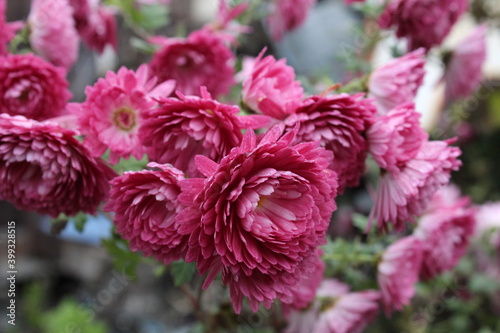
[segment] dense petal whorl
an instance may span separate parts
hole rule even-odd
[[[146,170],[134,172],[127,172],[111,181],[111,187],[110,198],[104,209],[115,213],[114,220],[118,232],[126,239],[130,241],[130,248],[134,251],[142,251],[145,256],[154,256],[157,260],[167,264],[184,256],[187,248],[187,236],[181,235],[177,232],[178,226],[175,221],[176,215],[183,207],[177,200],[181,190],[177,182],[185,178],[182,172],[168,165],[163,165],[149,162],[148,166],[160,170]]]
[[[42,123],[19,116],[10,116],[6,114],[0,114],[0,198],[13,202],[18,208],[34,211],[56,217],[61,213],[69,215],[74,215],[81,211],[94,214],[98,205],[107,197],[109,189],[108,181],[116,174],[100,160],[93,158],[74,136],[76,132],[64,129],[50,123]]]
[[[375,107],[370,100],[362,98],[362,94],[351,95],[345,94],[324,97],[314,96],[306,99],[296,112],[284,120],[289,129],[299,122],[300,128],[296,137],[296,142],[318,141],[320,145],[333,152],[333,159],[330,163],[330,168],[338,174],[339,180],[339,193],[342,193],[347,186],[357,186],[364,170],[368,147],[365,137],[366,131],[373,122],[376,111]]]
[[[179,213],[180,232],[190,235],[186,261],[196,261],[201,274],[209,272],[208,285],[219,271],[223,271],[223,281],[229,285],[235,311],[241,310],[241,298],[246,295],[253,310],[257,310],[259,302],[269,307],[275,297],[289,303],[294,301],[290,289],[300,281],[300,272],[310,270],[311,264],[304,265],[315,252],[318,245],[324,243],[324,236],[332,213],[336,207],[335,201],[337,182],[336,173],[327,169],[332,154],[314,143],[304,143],[292,145],[296,129],[282,136],[282,127],[272,127],[257,145],[254,131],[247,131],[240,146],[235,148],[217,164],[204,157],[197,157],[198,166],[207,179],[191,179],[180,182],[182,190],[181,203],[189,206]]]

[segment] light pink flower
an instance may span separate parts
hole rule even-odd
[[[402,231],[405,227],[405,222],[413,222],[415,216],[421,215],[436,191],[449,182],[451,171],[456,171],[462,163],[457,159],[461,152],[459,148],[449,146],[450,141],[427,141],[422,144],[417,155],[397,170],[384,171],[379,180],[370,217],[370,223],[375,219],[378,228],[387,229],[387,224],[391,223],[396,231]]]
[[[488,202],[481,205],[477,208],[476,217],[477,224],[476,231],[476,236],[481,237],[484,235],[489,235],[489,239],[491,243],[497,250],[498,254],[498,258],[500,258],[500,202]]]
[[[158,78],[160,82],[167,80],[175,80],[177,84],[176,90],[186,95],[198,95],[201,86],[205,86],[210,93],[216,97],[220,95],[227,94],[234,83],[234,72],[235,56],[229,48],[224,39],[217,34],[207,29],[203,29],[192,32],[186,39],[174,38],[165,38],[157,37],[150,40],[162,46],[154,55],[150,65],[154,73]]]
[[[461,98],[466,98],[478,87],[483,77],[482,72],[482,66],[486,58],[486,41],[487,25],[482,25],[478,27],[453,50],[447,56],[446,70],[444,75],[445,87],[445,96],[447,101],[452,101]]]
[[[72,9],[67,0],[33,0],[28,20],[31,32],[30,37],[30,43],[35,52],[48,61],[56,65],[69,69],[77,59],[78,54],[79,38],[75,26]]]
[[[295,113],[286,118],[284,122],[290,128],[300,123],[300,128],[296,138],[296,142],[311,141],[319,141],[322,146],[333,152],[333,159],[330,163],[330,168],[339,175],[339,193],[342,193],[347,186],[357,186],[364,170],[368,147],[365,137],[366,131],[373,122],[376,110],[371,101],[363,98],[363,94],[350,95],[345,94],[325,96],[313,96],[307,99],[297,108]]]
[[[416,156],[423,142],[428,140],[428,136],[419,123],[420,114],[415,111],[415,105],[411,103],[400,106],[377,118],[373,125],[369,129],[367,133],[367,138],[369,145],[369,151],[378,165],[382,168],[388,170],[393,170],[397,169]]]
[[[176,215],[183,207],[179,204],[178,199],[180,192],[178,181],[184,178],[184,173],[168,165],[163,165],[149,162],[148,166],[160,170],[145,170],[134,172],[129,171],[111,181],[111,187],[110,198],[103,209],[114,212],[114,223],[122,237],[130,241],[130,247],[132,251],[141,251],[146,256],[154,256],[158,261],[168,264],[183,257],[187,248],[187,236],[181,235],[177,232],[178,226],[175,221]]]
[[[403,306],[408,305],[414,295],[415,291],[414,284],[418,282],[419,274],[421,269],[423,253],[423,246],[420,240],[414,237],[409,236],[401,239],[392,244],[386,249],[378,266],[377,279],[382,296],[382,300],[386,314],[389,315],[394,310],[402,310]]]
[[[437,207],[434,202],[434,207],[421,217],[414,232],[414,236],[422,241],[424,251],[423,254],[423,260],[420,275],[423,279],[430,279],[438,275],[455,267],[458,262],[465,253],[475,229],[475,209],[467,207],[469,203],[468,198],[457,198],[455,202],[447,203],[441,198],[449,192],[445,187],[443,193],[437,192],[431,201],[437,200],[443,204]]]
[[[108,182],[116,174],[100,160],[92,158],[89,153],[74,136],[77,132],[64,129],[50,123],[42,123],[19,116],[10,116],[6,114],[0,114],[0,199],[10,201],[20,209],[30,210],[56,217],[61,213],[69,215],[74,215],[81,211],[94,214],[99,204],[107,197],[109,188]]]
[[[217,164],[203,156],[198,156],[196,162],[200,170],[207,178],[186,179],[180,182],[182,193],[178,200],[187,207],[178,214],[179,232],[190,236],[186,261],[196,261],[200,274],[209,273],[204,287],[209,285],[221,270],[222,280],[229,288],[234,309],[239,314],[243,297],[247,297],[252,311],[257,311],[260,303],[269,308],[276,297],[286,303],[293,303],[292,289],[299,283],[301,274],[311,274],[317,247],[325,242],[325,235],[331,215],[336,207],[335,201],[337,182],[336,174],[327,168],[332,154],[312,142],[292,145],[296,129],[282,136],[282,128],[277,126],[269,130],[257,144],[254,131],[247,131],[240,146],[235,148]]]
[[[251,27],[242,25],[235,20],[244,13],[249,8],[249,2],[243,2],[235,6],[230,6],[229,1],[227,0],[220,0],[219,6],[215,20],[211,23],[206,25],[204,28],[220,34],[222,38],[236,45],[238,36],[242,33],[247,33],[251,31]]]
[[[217,162],[227,154],[234,147],[239,145],[243,136],[241,131],[248,128],[258,129],[268,124],[267,116],[238,116],[239,108],[233,105],[225,105],[214,100],[206,90],[202,89],[201,98],[196,96],[184,96],[180,93],[178,98],[168,98],[159,100],[159,107],[151,109],[144,113],[144,123],[140,133],[141,141],[150,160],[162,163],[169,163],[183,171],[190,177],[196,177],[201,175],[194,163],[195,156],[199,154],[206,156]]]
[[[78,125],[80,130],[85,136],[84,142],[89,148],[94,156],[102,156],[106,150],[110,148],[110,162],[114,164],[118,162],[120,157],[127,158],[131,155],[138,159],[142,158],[144,151],[138,136],[142,121],[142,117],[145,112],[156,105],[152,98],[170,94],[173,89],[172,82],[166,82],[155,87],[157,78],[150,78],[147,65],[143,65],[136,71],[130,70],[123,67],[116,73],[109,71],[104,78],[100,78],[94,86],[87,86],[86,91],[86,99],[84,103],[70,105],[70,109],[78,118]]]
[[[7,44],[12,40],[16,32],[23,26],[22,22],[16,22],[6,23],[6,0],[0,0],[0,56],[8,54]]]
[[[269,13],[266,19],[272,38],[277,41],[281,40],[284,34],[297,28],[305,21],[311,9],[315,4],[317,0],[273,0],[271,3]]]
[[[22,115],[29,118],[39,120],[43,120],[61,115],[65,109],[67,102],[72,96],[68,88],[68,83],[65,77],[65,70],[55,66],[32,54],[25,54],[21,55],[8,55],[0,58],[0,113],[7,113],[11,115]]]
[[[262,113],[277,119],[283,119],[294,112],[296,108],[302,101],[305,97],[300,82],[295,80],[295,73],[293,68],[286,65],[286,59],[277,60],[271,55],[264,57],[264,49],[256,59],[250,76],[243,81],[242,99],[246,106],[255,112]]]
[[[424,67],[425,63],[425,50],[420,48],[399,58],[394,59],[382,66],[375,69],[370,76],[368,85],[370,97],[373,97],[379,113],[384,114],[390,110],[402,104],[413,102],[419,88],[422,84],[425,73]]]
[[[428,50],[433,46],[440,45],[460,16],[467,10],[468,4],[468,0],[394,0],[389,2],[385,10],[379,18],[378,23],[383,28],[396,27],[396,33],[398,37],[407,37],[410,50],[415,50],[422,47]]]

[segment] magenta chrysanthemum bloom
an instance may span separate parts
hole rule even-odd
[[[414,236],[422,241],[424,251],[423,254],[423,260],[420,275],[423,279],[430,279],[447,271],[453,269],[465,253],[469,244],[471,238],[475,231],[476,220],[475,217],[475,209],[467,207],[469,203],[468,198],[457,198],[454,202],[448,203],[440,197],[449,194],[448,188],[443,188],[435,194],[432,200],[434,203],[432,209],[427,211],[419,220],[418,226],[414,232]],[[442,206],[437,206],[434,201],[440,202]]]
[[[203,88],[200,97],[195,96],[184,96],[180,93],[178,98],[159,99],[159,107],[147,111],[144,115],[144,123],[140,133],[141,140],[150,159],[159,163],[169,163],[183,171],[190,177],[202,176],[193,162],[196,155],[204,155],[217,162],[228,153],[234,147],[239,145],[243,136],[242,130],[249,128],[257,129],[267,125],[268,121],[267,117],[261,116],[238,116],[239,108],[235,106],[222,104],[211,98],[210,94]]]
[[[297,28],[305,21],[311,9],[315,4],[317,0],[272,0],[270,7],[270,11],[266,19],[271,35],[275,41],[280,41],[284,34]]]
[[[179,213],[177,222],[181,225],[180,232],[190,236],[186,261],[196,263],[200,274],[209,273],[204,287],[209,285],[221,270],[222,280],[229,288],[234,309],[239,314],[243,297],[247,297],[252,310],[256,312],[261,302],[267,308],[277,298],[286,303],[293,303],[293,289],[299,282],[302,274],[311,274],[317,247],[325,242],[325,235],[331,215],[336,207],[335,201],[337,182],[336,174],[327,168],[332,153],[311,142],[292,145],[297,129],[282,136],[282,129],[278,125],[267,132],[257,145],[254,131],[247,131],[240,146],[235,148],[217,164],[203,156],[198,156],[196,160],[199,169],[208,178],[204,179],[197,178],[180,181],[182,192],[179,202],[188,206]]]
[[[154,55],[150,65],[154,73],[158,78],[160,82],[167,80],[175,80],[177,84],[176,90],[186,95],[198,95],[200,91],[200,86],[205,86],[210,93],[216,97],[220,95],[227,94],[234,83],[234,71],[235,57],[223,38],[208,29],[202,29],[191,33],[186,39],[174,38],[153,38],[151,41],[160,44],[161,48]]]
[[[296,142],[311,141],[319,141],[320,145],[333,152],[333,159],[330,163],[330,168],[338,174],[339,180],[339,193],[342,193],[347,186],[357,186],[364,170],[368,147],[365,137],[366,131],[373,122],[376,109],[370,100],[364,99],[362,94],[351,95],[345,94],[325,96],[313,96],[307,99],[297,108],[295,113],[285,119],[285,123],[290,129],[299,122],[300,128],[296,138]]]
[[[422,144],[428,139],[428,135],[419,123],[420,114],[415,111],[415,105],[412,102],[395,108],[386,114],[379,117],[376,120],[367,132],[367,138],[369,145],[369,151],[378,165],[385,170],[393,170],[398,171],[397,169],[416,156],[419,151]]]
[[[25,54],[21,55],[8,55],[0,58],[0,113],[7,113],[11,115],[22,115],[29,118],[39,120],[43,120],[61,115],[65,109],[67,102],[72,96],[68,88],[68,83],[65,77],[65,70],[55,66],[32,54]]]
[[[377,278],[382,297],[385,312],[388,316],[394,310],[402,310],[403,306],[408,305],[414,295],[415,291],[414,285],[418,280],[422,264],[423,252],[423,246],[420,240],[415,237],[409,236],[401,239],[392,244],[386,249],[378,266]]]
[[[73,11],[67,0],[33,0],[28,20],[30,27],[30,43],[35,52],[48,61],[56,65],[69,69],[76,60],[78,55],[79,39],[75,26],[73,15]]]
[[[12,40],[15,35],[16,31],[22,27],[22,22],[17,22],[7,23],[5,18],[6,10],[6,0],[0,0],[0,56],[8,54],[7,44]]]
[[[178,226],[175,220],[177,213],[184,207],[177,202],[180,191],[178,182],[185,177],[182,172],[168,165],[163,165],[149,162],[148,166],[160,170],[145,170],[134,172],[127,172],[111,181],[111,187],[110,198],[104,209],[115,213],[114,220],[118,232],[125,239],[130,240],[130,247],[132,251],[142,251],[145,256],[154,256],[158,261],[168,264],[183,257],[186,251],[188,237],[177,233]]]
[[[399,168],[385,172],[380,177],[374,200],[374,204],[370,216],[370,223],[375,219],[378,228],[387,229],[387,224],[391,223],[396,231],[402,231],[405,227],[405,222],[413,222],[415,216],[421,215],[436,191],[449,182],[451,171],[456,171],[462,163],[457,159],[461,152],[459,148],[449,146],[450,141],[426,141],[421,146],[419,151],[415,157]]]
[[[428,50],[433,46],[440,45],[460,16],[467,10],[468,4],[468,0],[392,0],[388,4],[385,10],[379,18],[378,23],[383,28],[396,27],[396,33],[398,37],[407,37],[410,51],[422,47]]]
[[[143,113],[156,105],[152,98],[171,93],[173,86],[170,81],[156,86],[156,78],[150,78],[147,65],[143,65],[136,71],[130,70],[123,67],[116,73],[109,71],[104,78],[99,79],[95,85],[86,87],[86,101],[80,104],[70,104],[70,109],[78,118],[78,125],[80,130],[85,136],[84,142],[89,148],[94,156],[101,156],[109,147],[110,151],[110,162],[114,164],[118,162],[120,157],[129,158],[131,155],[138,159],[142,158],[144,152],[139,137],[139,130],[141,126]]]
[[[93,158],[74,136],[79,133],[62,128],[50,123],[42,123],[19,116],[10,116],[6,114],[0,114],[0,199],[10,201],[20,209],[30,210],[56,217],[61,213],[69,215],[74,215],[81,211],[94,214],[98,205],[107,197],[109,189],[108,181],[116,175],[113,171],[100,160]]]
[[[445,86],[445,96],[447,101],[452,101],[461,98],[466,98],[478,87],[483,77],[482,66],[486,59],[486,40],[487,26],[483,25],[478,27],[453,50],[448,53],[445,57],[446,64],[446,68],[444,76]]]
[[[293,113],[297,107],[305,97],[303,89],[300,82],[295,80],[295,73],[293,68],[286,65],[286,59],[277,60],[271,55],[263,57],[264,52],[263,50],[255,60],[251,75],[244,80],[242,92],[242,100],[252,111],[264,114],[280,120]]]
[[[384,114],[390,110],[400,105],[413,102],[417,94],[418,89],[422,84],[425,73],[425,50],[421,48],[398,58],[392,60],[386,64],[374,70],[370,76],[368,85],[370,97],[373,97],[379,113]]]

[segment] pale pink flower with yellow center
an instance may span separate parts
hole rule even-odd
[[[156,86],[156,78],[150,78],[147,65],[143,65],[136,71],[130,70],[123,67],[116,73],[109,71],[104,78],[99,79],[94,86],[88,86],[86,90],[86,99],[84,103],[70,105],[70,109],[78,118],[78,125],[81,132],[85,135],[84,142],[89,148],[94,156],[102,156],[109,147],[110,153],[110,161],[114,164],[118,162],[120,157],[127,158],[131,155],[138,159],[142,158],[144,152],[138,136],[142,121],[142,114],[156,105],[152,98],[170,94],[173,89],[173,83],[168,81]]]
[[[114,171],[104,164],[102,160],[91,157],[89,152],[74,136],[79,134],[75,131],[67,130],[49,122],[39,122],[20,116],[10,116],[6,114],[0,114],[0,199],[10,201],[20,209],[30,210],[56,217],[61,213],[68,215],[75,215],[81,211],[86,213],[95,214],[98,206],[107,197],[109,189],[108,181],[116,175]]]
[[[114,222],[117,228],[117,232],[125,239],[129,240],[131,251],[140,251],[146,256],[154,256],[158,261],[168,264],[183,257],[186,251],[188,237],[177,232],[178,226],[175,221],[176,215],[183,207],[179,204],[178,199],[180,192],[178,181],[184,178],[184,173],[168,165],[163,165],[149,162],[148,166],[157,169],[133,172],[129,171],[111,181],[110,198],[103,209],[114,212]]]
[[[7,23],[5,15],[6,15],[6,0],[0,0],[0,56],[8,54],[7,44],[14,38],[16,31],[22,27],[23,23],[21,22],[15,22]]]
[[[285,33],[292,31],[304,23],[312,7],[316,4],[317,0],[271,0],[270,9],[266,21],[273,39],[277,41],[281,40]]]
[[[34,0],[32,4],[30,13],[28,19],[28,23],[30,27],[30,43],[35,52],[43,58],[57,66],[61,66],[67,69],[71,67],[76,60],[78,55],[79,39],[75,24],[73,17],[73,11],[68,0]]]

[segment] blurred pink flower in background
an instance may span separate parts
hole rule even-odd
[[[32,4],[30,13],[28,19],[28,23],[30,27],[30,44],[34,51],[46,60],[58,66],[61,66],[69,70],[76,60],[78,54],[79,42],[79,38],[73,17],[73,11],[68,0],[34,0]]]
[[[156,44],[159,44],[160,48],[153,56],[150,65],[154,73],[160,82],[167,80],[175,80],[177,84],[176,90],[186,95],[199,95],[200,91],[200,87],[205,86],[210,94],[216,97],[228,93],[231,87],[234,83],[234,71],[235,57],[224,39],[216,33],[207,29],[202,29],[192,32],[186,39],[176,38],[153,37],[150,41]]]
[[[488,202],[477,207],[476,220],[477,221],[476,236],[481,237],[487,234],[491,243],[497,250],[498,258],[500,258],[500,202]]]
[[[330,168],[339,175],[339,193],[343,192],[346,186],[353,187],[359,185],[360,178],[365,168],[365,162],[368,149],[368,145],[365,137],[366,131],[373,122],[376,111],[375,107],[370,100],[364,99],[362,94],[351,95],[343,93],[339,95],[321,96],[313,96],[308,98],[284,121],[288,128],[292,128],[297,124],[301,124],[295,142],[319,141],[320,145],[333,152],[333,158],[330,162]]]
[[[17,208],[35,211],[41,214],[47,214],[55,218],[61,213],[71,216],[81,211],[85,213],[95,214],[98,206],[108,196],[109,186],[108,181],[116,175],[114,171],[104,164],[102,160],[93,158],[87,150],[74,136],[79,133],[61,128],[50,122],[43,123],[28,119],[22,116],[10,116],[6,114],[0,114],[0,199],[12,202]]]
[[[468,4],[468,0],[394,0],[389,2],[384,11],[379,18],[378,22],[381,28],[386,28],[395,27],[397,38],[406,37],[408,41],[408,46],[409,50],[415,50],[422,47],[428,51],[433,46],[440,45],[460,16],[467,10]]]
[[[283,119],[288,115],[292,114],[305,97],[303,89],[300,82],[296,80],[294,69],[286,64],[286,59],[276,60],[272,55],[264,57],[264,49],[255,60],[251,73],[243,82],[242,96],[242,100],[246,106],[255,112],[264,114],[277,119]]]
[[[65,109],[67,102],[72,96],[68,88],[68,83],[65,77],[65,69],[56,67],[39,57],[32,54],[25,54],[23,55],[8,55],[4,57],[0,56],[0,113],[7,113],[11,115],[22,115],[28,118],[39,120],[43,120],[61,115]]]
[[[232,44],[236,44],[238,36],[243,33],[248,33],[252,31],[251,27],[240,24],[236,19],[244,13],[248,9],[250,2],[242,2],[236,6],[231,6],[228,0],[219,0],[219,7],[215,18],[213,22],[206,25],[204,28],[220,34],[225,39]]]
[[[229,285],[233,308],[239,314],[243,297],[247,297],[252,310],[257,311],[260,303],[269,308],[276,298],[288,303],[294,303],[293,290],[304,273],[313,268],[317,247],[325,242],[325,235],[332,212],[336,209],[337,176],[334,172],[327,169],[332,154],[312,142],[292,145],[297,129],[282,135],[282,127],[276,125],[266,133],[258,144],[254,131],[246,131],[240,146],[235,148],[217,164],[203,156],[198,156],[196,162],[200,170],[207,178],[186,179],[180,182],[182,192],[179,201],[188,207],[179,212],[177,221],[180,225],[180,232],[190,236],[186,262],[196,262],[200,274],[208,274],[205,287],[209,285],[221,270],[224,284]]]
[[[140,251],[146,256],[153,256],[159,261],[168,264],[183,257],[187,248],[187,236],[181,235],[177,232],[178,226],[175,221],[176,215],[183,207],[179,203],[177,198],[180,193],[179,180],[184,179],[184,173],[168,165],[163,165],[149,162],[148,167],[160,170],[144,170],[135,172],[129,171],[111,181],[111,187],[110,198],[103,209],[114,212],[114,223],[122,237],[130,241],[130,247],[132,251]]]
[[[415,237],[409,236],[400,239],[388,247],[384,252],[378,267],[377,278],[382,297],[383,304],[386,315],[389,316],[393,310],[402,310],[403,306],[408,305],[413,297],[415,292],[414,286],[418,279],[422,264],[423,248],[421,241]]]
[[[487,25],[482,25],[475,28],[470,35],[463,40],[457,47],[446,55],[445,62],[446,67],[444,76],[445,86],[445,96],[447,102],[462,98],[466,98],[478,88],[483,76],[482,66],[486,59],[486,41]]]
[[[284,34],[297,28],[304,23],[312,7],[316,4],[317,0],[272,0],[270,4],[270,8],[268,16],[266,18],[266,22],[269,28],[271,36],[274,40],[279,41],[283,38]]]
[[[17,31],[22,28],[23,24],[22,22],[16,22],[6,23],[6,0],[0,0],[0,56],[5,55],[8,53],[7,45],[14,37]]]
[[[156,78],[150,78],[148,65],[143,65],[136,71],[130,70],[123,67],[116,73],[109,71],[104,78],[100,78],[94,85],[86,88],[86,100],[82,103],[74,103],[69,106],[72,113],[78,117],[78,128],[85,135],[84,142],[89,148],[94,156],[102,156],[106,150],[110,149],[110,162],[114,164],[118,162],[121,156],[128,159],[131,155],[138,159],[142,158],[144,152],[138,136],[142,121],[142,114],[156,105],[152,98],[170,94],[173,89],[173,82],[168,81],[156,86]]]
[[[413,102],[417,94],[418,89],[422,84],[425,73],[424,67],[426,59],[424,49],[420,48],[399,58],[395,58],[386,64],[377,68],[371,73],[368,85],[369,92],[369,96],[374,98],[374,102],[380,114],[385,114],[390,110],[402,104]]]

